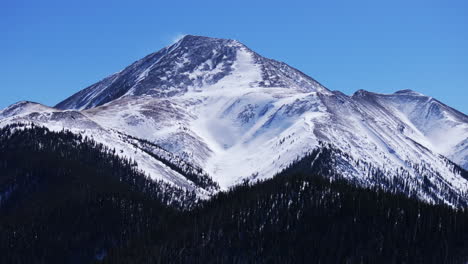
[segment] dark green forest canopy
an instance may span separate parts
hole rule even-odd
[[[312,153],[270,180],[238,186],[227,192],[218,194],[208,201],[197,204],[194,194],[149,179],[136,169],[135,162],[117,156],[114,152],[88,138],[66,131],[52,132],[43,127],[14,125],[0,129],[0,263],[7,263],[287,263],[465,263],[468,259],[468,212],[441,205],[431,205],[395,192],[384,191],[380,188],[362,188],[343,180],[333,180],[321,176],[326,169],[326,155],[311,168],[309,158],[316,157]]]

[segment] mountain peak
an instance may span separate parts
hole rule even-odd
[[[206,37],[202,36],[186,35],[176,43],[151,54],[136,62],[119,72],[73,95],[57,105],[58,109],[86,109],[99,106],[124,96],[152,96],[158,98],[164,98],[182,95],[190,91],[200,91],[209,87],[221,88],[226,87],[230,89],[240,89],[256,87],[263,87],[286,88],[300,92],[320,91],[326,93],[330,92],[312,78],[284,63],[263,57],[236,40]]]
[[[239,41],[231,39],[218,38],[205,36],[195,35],[184,35],[180,40],[175,43],[181,43],[188,44],[193,43],[210,42],[227,43],[231,42],[233,43],[237,43],[241,44]]]
[[[357,91],[353,93],[352,97],[354,98],[359,97],[363,97],[374,94],[374,93],[368,91],[363,89],[361,89],[357,90]]]
[[[30,101],[20,101],[18,102],[13,104],[9,106],[2,110],[0,108],[0,117],[4,118],[6,117],[23,114],[24,113],[28,113],[38,111],[52,111],[53,109],[42,104]]]
[[[204,36],[192,35],[185,35],[176,42],[166,48],[166,52],[171,53],[175,53],[179,49],[186,50],[184,51],[199,50],[203,48],[222,49],[228,50],[231,49],[242,49],[240,48],[246,49],[250,51],[245,45],[236,40],[230,39],[217,38]]]
[[[426,96],[418,92],[408,89],[401,90],[397,91],[392,94],[388,94],[378,93],[371,92],[363,89],[360,89],[358,90],[351,96],[356,98],[359,97],[363,97],[371,95],[379,95],[383,96],[390,95],[405,95],[422,96]]]

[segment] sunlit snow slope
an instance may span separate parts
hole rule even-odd
[[[329,90],[301,72],[283,63],[262,57],[237,41],[194,36],[187,36],[178,42],[138,61],[121,71],[79,92],[51,108],[28,102],[17,103],[0,112],[0,125],[15,122],[36,122],[55,129],[67,128],[80,133],[86,133],[101,142],[121,150],[122,155],[134,158],[142,169],[151,176],[207,195],[217,190],[216,186],[202,186],[153,157],[152,152],[165,157],[173,163],[208,175],[223,189],[244,181],[271,177],[296,159],[327,143],[346,154],[335,160],[334,173],[364,185],[378,184],[372,174],[377,167],[389,181],[399,176],[419,198],[432,202],[438,197],[443,200],[444,192],[462,196],[468,189],[468,182],[452,162],[468,170],[468,117],[430,97],[408,90],[385,95],[360,90],[351,96]],[[429,182],[432,188],[420,188]]]

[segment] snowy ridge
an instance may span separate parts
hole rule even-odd
[[[225,189],[247,180],[270,178],[296,160],[329,143],[335,151],[333,173],[363,185],[378,185],[384,183],[396,183],[421,199],[431,202],[445,202],[454,206],[454,196],[464,197],[468,190],[468,182],[447,158],[468,170],[468,117],[432,98],[410,90],[399,91],[393,94],[378,94],[360,90],[350,97],[338,91],[331,92],[313,79],[286,64],[262,57],[238,41],[194,36],[186,36],[178,42],[138,61],[121,71],[79,92],[52,108],[38,105],[19,103],[0,112],[0,125],[15,122],[34,122],[55,129],[67,128],[78,133],[88,133],[98,141],[121,150],[122,155],[135,159],[141,168],[152,177],[198,192],[205,197],[218,190],[216,184]],[[167,161],[186,169],[179,171],[163,162]],[[192,179],[189,172],[196,172],[196,177]]]
[[[114,129],[107,129],[94,122],[81,113],[76,111],[64,111],[43,106],[39,107],[33,102],[34,110],[42,109],[42,112],[31,111],[31,102],[26,104],[17,104],[16,115],[0,119],[0,127],[10,124],[28,124],[32,122],[37,125],[44,126],[53,131],[59,131],[66,129],[74,133],[86,136],[115,150],[118,155],[137,161],[139,168],[150,177],[156,180],[160,180],[189,191],[195,191],[200,198],[207,198],[210,194],[218,188],[215,186],[207,186],[201,187],[196,184],[180,171],[175,171],[169,164],[177,165],[186,170],[192,169],[185,161],[175,155],[164,150],[154,145],[151,146],[151,151],[148,151],[143,141]],[[10,107],[0,112],[3,117],[5,110],[11,111]],[[198,170],[201,175],[203,171]],[[161,158],[165,159],[165,163]]]

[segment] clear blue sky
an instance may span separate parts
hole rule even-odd
[[[286,62],[316,79],[329,88],[350,94],[359,89],[388,93],[403,89],[412,89],[434,97],[468,114],[468,1],[452,0],[332,1],[245,1],[241,0],[231,1],[103,1],[1,0],[0,5],[0,109],[19,100],[28,100],[53,105],[75,92],[125,67],[134,61],[171,43],[178,35],[188,34],[237,39],[262,55]]]

